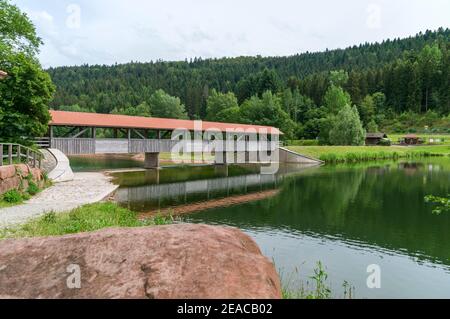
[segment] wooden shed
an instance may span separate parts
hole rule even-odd
[[[411,134],[409,134],[402,138],[401,144],[408,145],[418,145],[423,143],[422,139],[420,139],[417,135]]]
[[[380,144],[381,140],[389,137],[384,133],[367,133],[366,136],[366,145],[369,146],[374,146]]]

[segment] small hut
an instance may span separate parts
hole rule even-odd
[[[422,144],[423,141],[416,135],[412,134],[409,134],[405,136],[402,141],[402,144],[409,145],[417,145]]]
[[[382,139],[388,138],[388,136],[384,133],[367,133],[366,136],[366,145],[369,146],[374,146],[379,145]]]

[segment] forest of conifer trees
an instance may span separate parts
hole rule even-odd
[[[344,49],[313,53],[309,52],[287,57],[245,57],[169,62],[132,63],[111,66],[99,65],[52,68],[48,70],[58,90],[50,106],[56,109],[152,116],[183,117],[221,121],[232,121],[279,126],[291,138],[315,138],[319,136],[323,121],[330,113],[332,94],[334,99],[344,98],[347,104],[355,105],[365,128],[376,127],[390,131],[418,131],[427,127],[437,132],[449,132],[450,92],[450,29],[440,29],[436,31],[427,31],[405,39],[387,40],[381,43],[359,45]],[[333,78],[340,78],[338,83],[333,83]]]

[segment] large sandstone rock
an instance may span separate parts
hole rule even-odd
[[[96,232],[49,238],[10,240],[0,242],[0,297],[7,298],[159,298],[193,299],[202,298],[281,298],[279,278],[272,263],[262,255],[254,241],[238,229],[212,226],[183,224],[178,225],[137,228],[108,229]],[[76,289],[77,264],[80,268],[81,288]]]

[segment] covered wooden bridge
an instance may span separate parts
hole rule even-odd
[[[172,152],[182,146],[187,150],[198,153],[208,151],[215,154],[217,164],[231,163],[230,156],[234,158],[235,153],[242,152],[244,156],[244,162],[257,161],[261,159],[257,155],[264,151],[269,155],[279,147],[279,137],[282,133],[277,128],[264,126],[184,120],[91,113],[56,111],[50,111],[52,119],[49,124],[49,132],[47,136],[38,140],[39,146],[58,149],[67,155],[142,153],[146,154],[146,168],[153,168],[159,166],[159,152]]]

